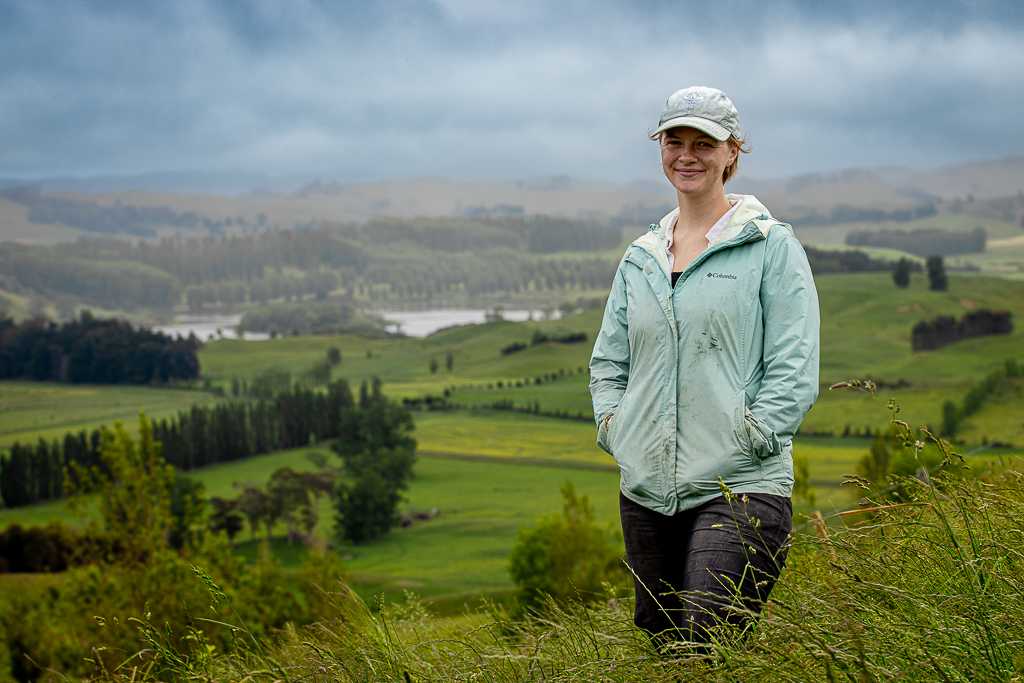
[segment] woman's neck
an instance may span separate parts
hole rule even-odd
[[[717,193],[695,196],[677,193],[679,212],[676,224],[676,230],[688,233],[698,232],[701,236],[724,215],[732,207],[723,191]]]

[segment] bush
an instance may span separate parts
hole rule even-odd
[[[602,587],[604,583],[622,581],[626,575],[621,560],[621,540],[612,532],[596,525],[587,496],[577,496],[573,485],[568,482],[562,486],[563,510],[561,515],[544,518],[536,526],[520,531],[510,556],[510,572],[516,584],[519,609],[525,611],[538,609],[548,596],[558,602],[577,601],[592,601],[603,593]]]
[[[0,572],[27,573],[61,572],[73,566],[114,559],[120,549],[112,537],[94,532],[76,530],[56,522],[44,526],[24,528],[16,524],[9,526],[0,533]]]
[[[501,348],[501,355],[509,355],[528,348],[527,344],[519,342],[514,342]]]
[[[11,657],[8,670],[0,669],[0,679],[35,680],[51,670],[67,677],[109,680],[123,676],[134,681],[145,674],[150,680],[221,679],[207,670],[198,676],[215,653],[233,653],[291,623],[308,623],[319,616],[315,586],[340,577],[336,563],[323,558],[298,577],[275,563],[266,551],[252,568],[242,564],[237,555],[210,534],[194,534],[194,525],[203,522],[193,501],[198,489],[175,475],[162,457],[144,416],[140,416],[138,440],[120,426],[103,432],[101,457],[105,469],[80,473],[89,486],[79,490],[97,492],[103,533],[93,528],[77,535],[78,550],[90,550],[96,563],[69,570],[56,582],[33,585],[21,579],[17,590],[7,590],[0,608],[0,634]],[[10,528],[4,535],[7,541],[40,543],[29,559],[53,569],[54,548],[76,536],[57,527],[20,532]],[[182,554],[170,547],[176,531],[182,546]]]

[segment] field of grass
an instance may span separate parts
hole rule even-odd
[[[151,417],[160,418],[172,415],[197,403],[208,403],[217,399],[210,394],[198,391],[131,386],[76,385],[52,383],[1,381],[0,386],[0,448],[18,441],[32,444],[40,438],[57,439],[68,433],[121,421],[130,429],[134,426],[141,411]]]

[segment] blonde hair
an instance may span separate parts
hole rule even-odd
[[[737,155],[733,162],[727,166],[723,171],[723,185],[734,176],[738,169],[740,153],[749,153],[750,149],[744,139],[733,135],[728,139],[727,143],[737,150]]]

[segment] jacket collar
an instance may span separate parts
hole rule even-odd
[[[752,222],[762,237],[766,236],[771,226],[778,222],[770,214],[767,208],[753,195],[727,194],[727,198],[735,207],[729,222],[714,234],[708,233],[709,247],[737,238],[745,227]],[[650,253],[667,274],[670,268],[666,251],[668,236],[673,228],[679,211],[677,207],[664,216],[657,224],[652,224],[648,232],[634,240],[632,244]]]

